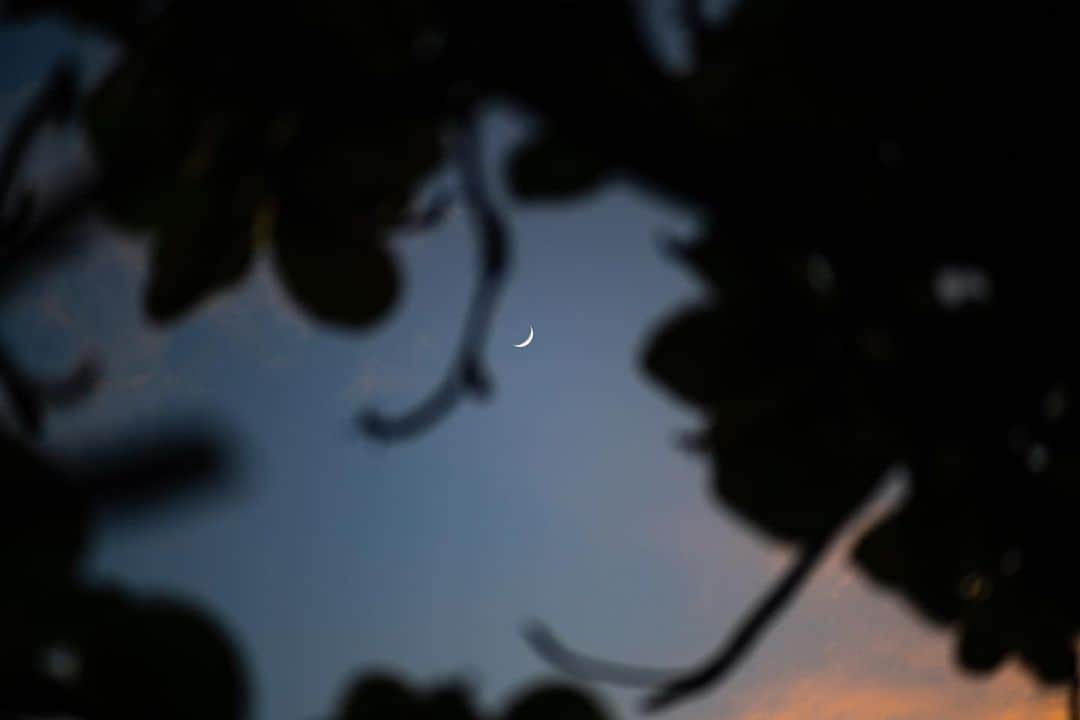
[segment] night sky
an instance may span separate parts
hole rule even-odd
[[[237,448],[227,487],[141,521],[102,522],[84,573],[96,584],[118,583],[143,593],[173,593],[209,611],[240,648],[255,691],[255,718],[293,720],[327,716],[354,673],[389,668],[425,685],[463,676],[492,708],[523,685],[555,676],[521,638],[523,623],[541,617],[577,648],[645,664],[684,665],[708,653],[784,565],[786,548],[766,544],[709,500],[705,465],[675,443],[698,419],[642,375],[640,351],[661,320],[699,295],[691,276],[662,255],[660,237],[692,231],[696,217],[618,182],[571,204],[523,205],[509,201],[499,174],[505,151],[529,131],[528,121],[508,108],[492,107],[487,118],[490,172],[513,233],[514,269],[486,351],[497,389],[490,403],[467,403],[426,435],[387,447],[360,436],[351,422],[359,409],[404,410],[437,384],[456,347],[472,278],[474,249],[467,220],[459,207],[433,230],[396,237],[393,249],[405,271],[406,293],[389,317],[372,332],[352,335],[310,322],[279,289],[264,256],[246,282],[168,328],[149,327],[140,313],[147,258],[139,239],[98,232],[84,250],[31,282],[0,309],[0,334],[25,365],[61,372],[85,349],[94,349],[105,365],[106,378],[89,403],[50,418],[46,445],[61,449],[179,416],[225,429]],[[986,682],[958,675],[945,638],[847,569],[844,544],[729,684],[666,715],[670,720],[1063,718],[1060,694],[1042,694],[1013,667]],[[79,56],[91,77],[107,64],[107,47],[45,22],[0,30],[0,125],[5,126],[58,57]],[[72,133],[58,133],[38,151],[30,172],[44,177],[83,151]],[[636,717],[637,692],[600,690],[623,717]],[[431,177],[428,195],[454,185],[452,175]],[[533,325],[536,337],[530,348],[514,349]]]

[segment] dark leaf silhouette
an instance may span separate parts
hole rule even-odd
[[[510,700],[504,714],[482,714],[475,710],[466,689],[457,685],[450,685],[427,691],[414,689],[404,682],[389,674],[371,673],[359,678],[351,685],[334,720],[547,720],[555,718],[562,720],[605,720],[608,716],[599,703],[580,691],[564,685],[545,685],[521,691]]]
[[[336,717],[339,720],[363,720],[367,718],[383,718],[387,720],[441,719],[452,720],[474,720],[478,717],[473,712],[464,691],[459,688],[448,688],[426,693],[415,692],[400,681],[388,675],[371,674],[359,679],[349,690]]]
[[[408,25],[393,34],[347,44],[329,40],[339,20],[370,31],[409,19],[409,9],[356,11],[337,18],[291,6],[260,9],[261,33],[250,35],[248,8],[215,8],[197,3],[172,3],[150,20],[121,63],[88,101],[88,122],[105,177],[101,198],[111,217],[123,225],[153,230],[154,256],[147,306],[151,316],[164,321],[176,318],[209,295],[236,283],[245,273],[257,244],[273,243],[278,267],[293,297],[317,319],[348,326],[366,326],[384,314],[396,296],[397,278],[384,244],[390,230],[406,221],[415,185],[440,162],[439,134],[446,103],[434,70],[393,44],[409,47]],[[288,35],[304,53],[282,55],[271,38]]]
[[[222,453],[217,442],[196,434],[126,439],[113,450],[56,464],[29,446],[5,433],[0,435],[0,460],[5,470],[0,531],[0,563],[4,569],[5,591],[0,604],[0,631],[6,639],[0,657],[0,713],[22,715],[68,715],[91,718],[242,718],[246,707],[245,680],[230,642],[213,622],[197,610],[166,598],[136,598],[118,589],[88,586],[79,576],[79,560],[93,528],[93,510],[104,507],[132,510],[135,506],[150,507],[153,495],[159,503],[219,467]]]
[[[588,154],[550,134],[544,134],[540,138],[517,151],[513,157],[510,173],[510,184],[518,195],[526,198],[559,199],[585,192],[605,180],[611,168],[598,159],[590,158]]]

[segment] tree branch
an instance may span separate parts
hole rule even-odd
[[[822,556],[829,544],[830,535],[804,547],[795,563],[763,598],[714,657],[699,668],[683,669],[670,668],[666,669],[635,666],[582,655],[568,648],[544,625],[535,622],[525,630],[526,639],[536,652],[549,663],[567,673],[588,680],[632,687],[660,688],[645,702],[647,711],[656,711],[722,680],[752,648],[762,632],[794,596]]]
[[[668,683],[645,701],[645,708],[649,711],[655,711],[668,706],[721,681],[753,647],[763,631],[794,596],[801,587],[828,547],[830,535],[803,548],[796,562],[774,586],[742,622],[737,630],[709,661],[702,666]]]
[[[591,657],[569,648],[543,623],[535,620],[526,627],[523,634],[526,640],[537,654],[554,667],[572,676],[591,681],[627,687],[654,688],[667,684],[682,673],[681,669],[645,667]]]
[[[503,286],[509,263],[507,231],[485,187],[478,119],[475,112],[463,124],[455,143],[463,187],[463,196],[472,218],[479,247],[479,279],[467,312],[467,318],[457,355],[442,383],[416,408],[398,417],[391,417],[375,411],[365,411],[358,419],[358,424],[367,435],[386,442],[405,439],[419,434],[450,413],[467,392],[482,398],[490,392],[490,383],[482,357],[496,303]]]

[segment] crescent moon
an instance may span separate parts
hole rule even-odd
[[[528,346],[532,342],[534,335],[533,327],[530,324],[530,328],[528,336],[524,341],[519,344],[515,344],[514,347],[519,348],[523,348]]]

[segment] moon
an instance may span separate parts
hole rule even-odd
[[[529,346],[533,340],[534,336],[533,328],[530,324],[530,328],[528,336],[523,342],[514,345],[514,347],[519,348],[523,348]]]

